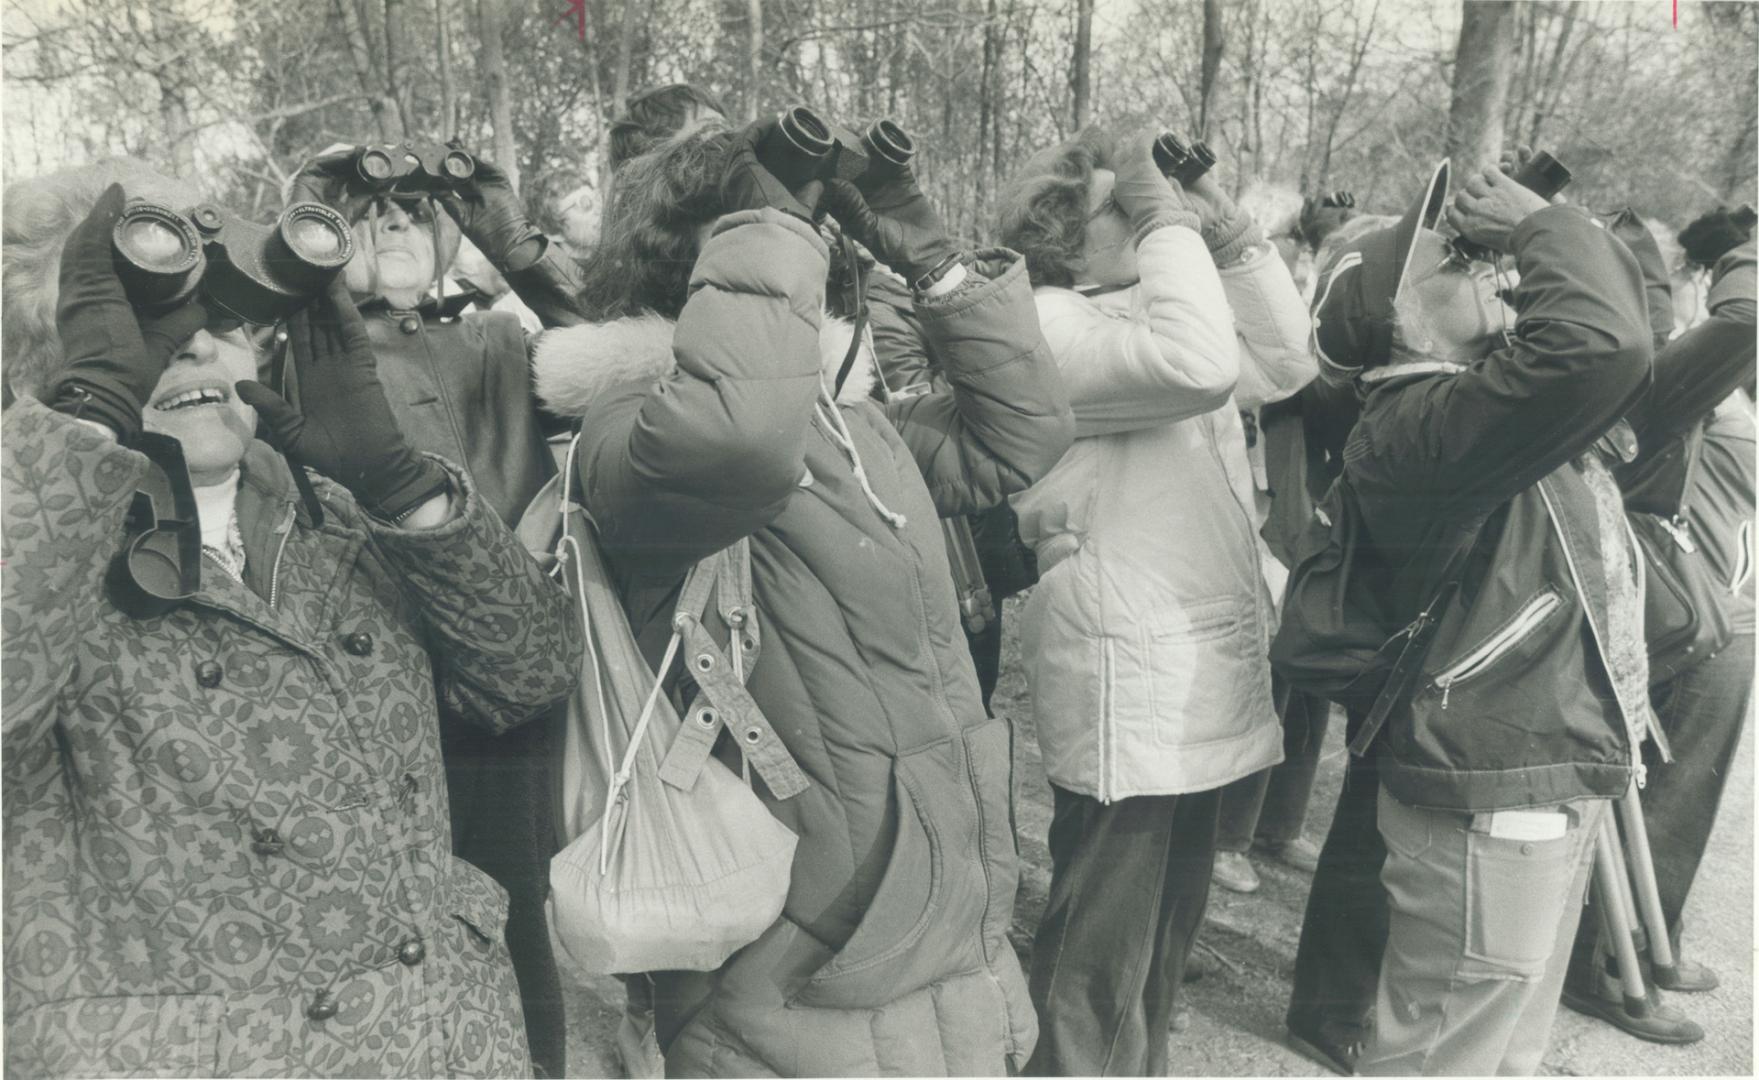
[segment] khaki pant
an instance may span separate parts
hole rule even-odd
[[[1388,852],[1382,875],[1391,909],[1390,932],[1382,963],[1373,1032],[1359,1064],[1364,1075],[1532,1075],[1540,1065],[1548,1040],[1592,864],[1593,843],[1609,806],[1607,799],[1585,799],[1563,805],[1569,824],[1562,838],[1527,841],[1489,835],[1489,815],[1417,809],[1402,804],[1381,788],[1377,822]]]

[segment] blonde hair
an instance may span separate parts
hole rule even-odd
[[[65,241],[111,183],[121,183],[128,198],[152,199],[184,211],[204,200],[198,188],[167,176],[138,159],[114,157],[6,185],[0,221],[0,360],[0,374],[13,395],[45,396],[64,362],[56,322],[61,254]]]

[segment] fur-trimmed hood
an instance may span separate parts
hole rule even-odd
[[[660,316],[648,315],[546,331],[537,337],[532,352],[534,384],[540,402],[556,415],[581,417],[599,392],[638,379],[653,381],[669,375],[675,366],[672,346],[676,323]],[[845,356],[853,329],[852,322],[826,315],[820,327],[821,370],[827,388],[832,385]],[[852,371],[837,397],[840,405],[852,405],[868,397],[876,379],[870,338],[866,333]]]

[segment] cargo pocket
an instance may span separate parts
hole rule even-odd
[[[885,870],[860,922],[842,948],[810,977],[789,1003],[802,1006],[849,1009],[874,1008],[920,989],[952,973],[974,969],[982,962],[978,947],[985,894],[983,872],[975,856],[974,825],[964,809],[970,799],[954,786],[969,786],[962,771],[956,771],[955,747],[948,739],[895,760],[891,793],[896,819],[895,839]]]
[[[220,994],[91,997],[71,999],[40,1005],[8,1019],[5,1042],[5,1072],[13,1076],[101,1077],[174,1077],[219,1075],[219,1050],[224,1004]]]
[[[1561,838],[1538,841],[1494,837],[1479,831],[1468,831],[1466,849],[1466,934],[1461,975],[1529,981],[1541,978],[1556,946],[1559,920],[1571,898],[1568,894],[1575,878],[1580,845],[1575,834],[1579,826],[1574,826]]]

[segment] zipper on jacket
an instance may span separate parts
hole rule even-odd
[[[1442,692],[1441,709],[1447,710],[1452,687],[1456,684],[1470,680],[1492,666],[1535,630],[1563,602],[1557,592],[1548,590],[1528,602],[1510,622],[1436,677],[1434,683]]]
[[[1669,534],[1680,549],[1689,554],[1695,554],[1697,550],[1696,546],[1691,537],[1688,522],[1677,516],[1671,519],[1661,518],[1658,515],[1657,519],[1661,525]]]
[[[1605,653],[1602,630],[1597,625],[1576,561],[1545,482],[1541,480],[1536,484],[1554,532],[1559,540],[1570,575],[1578,596],[1583,598],[1582,608],[1590,629],[1596,652],[1611,681],[1613,668]],[[1615,688],[1615,703],[1625,724],[1629,750],[1638,788],[1646,787],[1646,768],[1641,758],[1640,740],[1635,726]],[[1639,552],[1633,551],[1631,557],[1635,559],[1642,557]],[[1627,521],[1627,536],[1631,532]]]
[[[275,610],[278,600],[278,590],[279,572],[285,550],[293,529],[296,507],[289,506],[281,531],[281,537],[271,569],[270,586],[268,602],[271,610]]]

